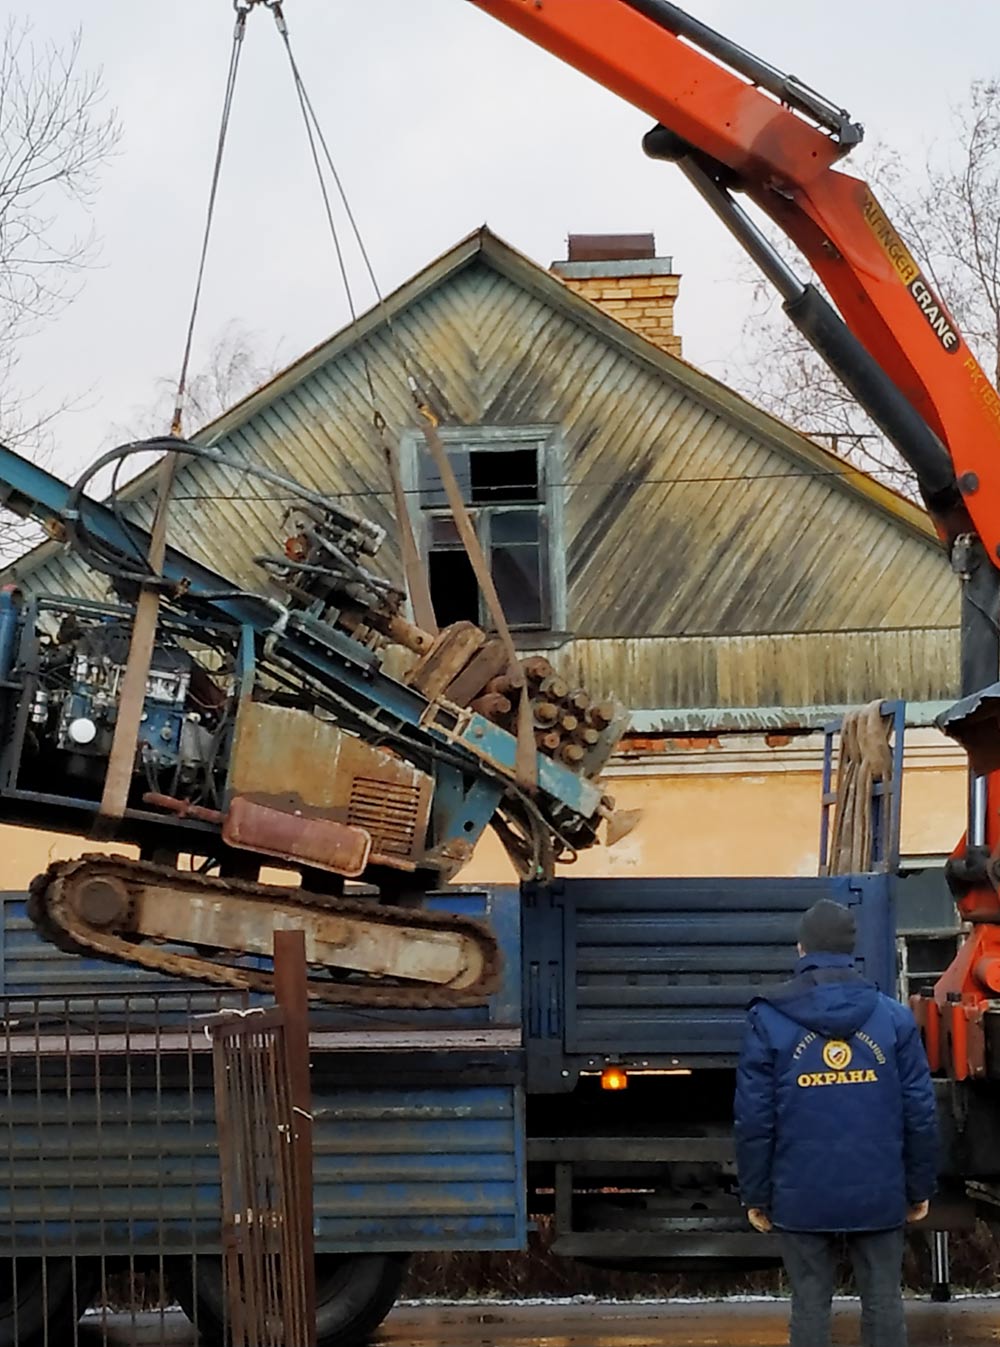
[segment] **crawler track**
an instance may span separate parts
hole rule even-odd
[[[499,987],[502,959],[495,939],[486,925],[476,919],[413,908],[397,908],[372,901],[306,894],[299,890],[207,876],[119,856],[86,855],[76,860],[56,862],[30,884],[28,911],[41,935],[66,952],[137,966],[167,975],[250,991],[272,992],[271,972],[240,966],[238,951],[180,953],[171,945],[144,938],[136,929],[135,910],[145,890],[169,888],[173,894],[224,902],[227,895],[267,907],[276,919],[291,917],[300,924],[304,916],[314,915],[318,921],[333,916],[386,927],[398,932],[454,934],[480,965],[473,982],[458,986],[360,976],[345,982],[332,981],[329,970],[310,969],[309,992],[314,999],[333,1004],[386,1009],[457,1008],[483,1004]],[[105,880],[130,896],[124,912],[111,923],[93,924],[80,915],[80,896],[86,886]],[[182,932],[170,938],[183,943]]]

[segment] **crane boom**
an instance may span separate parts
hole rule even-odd
[[[668,0],[470,0],[474,5],[642,110],[656,121],[643,146],[652,157],[674,160],[777,287],[786,312],[887,435],[913,469],[932,519],[962,582],[962,701],[940,724],[970,751],[967,831],[949,862],[948,877],[963,917],[978,925],[962,956],[937,985],[937,1002],[943,1006],[948,996],[969,1002],[976,1014],[1000,989],[1000,712],[1000,627],[1000,398],[946,308],[867,183],[842,170],[841,160],[862,139],[863,128],[835,103],[716,32]],[[796,276],[737,198],[742,193],[797,245],[834,302]]]

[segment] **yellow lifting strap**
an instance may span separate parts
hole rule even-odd
[[[160,591],[153,582],[139,594],[128,657],[123,678],[118,713],[99,812],[106,827],[124,816],[134,770],[135,758],[159,615]],[[236,19],[199,264],[177,388],[171,435],[180,439],[182,431],[184,397],[218,189],[244,39],[248,12],[258,0],[234,0]],[[161,576],[165,552],[169,502],[179,458],[178,453],[166,453],[159,466],[156,504],[147,558],[152,582]]]
[[[508,674],[512,689],[518,691],[517,742],[515,761],[515,781],[524,791],[533,792],[537,786],[536,769],[537,760],[532,711],[525,677],[487,561],[438,431],[438,420],[411,379],[411,387],[417,408],[426,423],[424,430],[425,440],[441,480],[456,527],[487,607],[492,623],[506,650],[509,664]]]

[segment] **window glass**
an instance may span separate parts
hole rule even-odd
[[[432,546],[456,546],[461,547],[461,541],[457,526],[450,515],[433,515],[429,521],[430,529],[430,537]]]
[[[514,629],[550,625],[549,563],[543,441],[513,441],[484,432],[481,439],[471,430],[467,443],[446,443],[446,450],[466,504],[472,506],[470,517],[488,562],[507,620]],[[425,443],[417,446],[419,502],[426,521],[425,531],[431,596],[438,622],[442,627],[463,619],[491,626],[472,570],[448,507],[442,484]]]
[[[493,546],[516,543],[537,543],[539,539],[539,512],[535,510],[497,510],[491,514],[490,537]]]
[[[425,445],[421,444],[418,455],[420,500],[422,508],[436,508],[447,507],[447,499],[437,467]],[[449,447],[447,451],[447,457],[458,482],[463,501],[468,504],[471,500],[471,486],[469,472],[469,453],[463,448],[453,449]]]
[[[493,547],[491,555],[492,576],[507,620],[513,626],[539,625],[544,621],[540,559],[538,546]]]

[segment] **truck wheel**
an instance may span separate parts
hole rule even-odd
[[[33,1347],[37,1344],[75,1341],[74,1327],[96,1290],[99,1274],[95,1260],[77,1259],[75,1273],[72,1258],[59,1258],[21,1258],[0,1260],[0,1347]]]
[[[316,1260],[317,1306],[317,1347],[353,1347],[366,1341],[391,1310],[397,1298],[407,1262],[405,1255],[366,1254],[362,1255],[319,1255]],[[186,1314],[199,1328],[202,1342],[212,1347],[226,1343],[226,1316],[221,1259],[216,1257],[198,1256],[193,1278],[190,1259],[176,1259],[171,1270],[171,1286]]]

